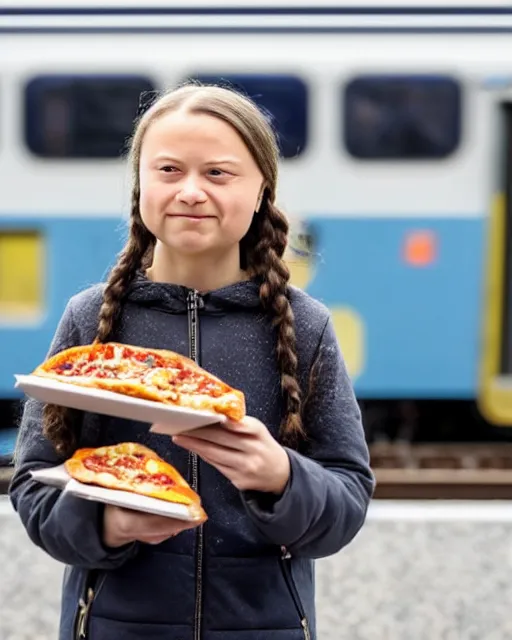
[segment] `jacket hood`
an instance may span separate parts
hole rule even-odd
[[[184,286],[168,283],[152,282],[143,272],[138,272],[128,289],[126,300],[142,306],[160,309],[167,312],[179,314],[187,312],[187,300],[189,293],[193,290]],[[240,281],[228,286],[199,295],[199,304],[202,311],[207,313],[222,314],[230,310],[242,309],[263,310],[259,295],[259,285],[256,280]]]

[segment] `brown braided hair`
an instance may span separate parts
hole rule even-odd
[[[137,271],[150,266],[156,239],[143,224],[139,207],[140,192],[139,169],[142,141],[149,126],[159,118],[173,110],[184,109],[190,113],[208,115],[219,118],[233,127],[243,140],[263,175],[265,187],[259,208],[253,218],[249,231],[240,243],[240,266],[260,282],[260,299],[270,315],[277,334],[276,355],[281,377],[281,386],[285,403],[285,411],[281,427],[282,441],[294,446],[304,434],[301,418],[301,392],[297,376],[298,365],[293,313],[289,300],[289,271],[283,259],[287,244],[289,227],[287,218],[274,202],[277,182],[279,151],[274,133],[264,115],[250,99],[233,90],[216,86],[204,86],[197,83],[188,83],[161,96],[141,116],[135,126],[129,153],[132,170],[132,194],[129,238],[109,276],[103,295],[103,302],[99,312],[96,342],[106,342],[113,336],[127,290]],[[73,411],[48,404],[44,410],[44,434],[64,456],[71,454],[76,444]]]
[[[138,189],[134,189],[132,196],[132,210],[128,240],[111,272],[103,294],[103,302],[99,311],[97,335],[94,342],[106,342],[113,335],[127,288],[139,268],[147,266],[155,243],[155,238],[144,226],[138,212],[139,193]],[[78,413],[68,408],[56,405],[45,405],[43,415],[44,435],[53,442],[57,452],[66,455],[70,455],[76,446],[76,435],[74,426]]]
[[[273,317],[273,324],[277,330],[277,341],[276,350],[277,360],[281,375],[281,386],[285,400],[286,413],[281,426],[281,437],[284,442],[292,446],[296,446],[300,437],[305,437],[301,417],[301,391],[297,377],[298,363],[293,313],[288,295],[288,287],[290,272],[283,258],[287,243],[289,224],[283,212],[272,202],[273,198],[266,189],[259,212],[255,215],[248,233],[242,242],[242,248],[246,253],[241,255],[250,273],[260,279],[260,298],[264,306]]]

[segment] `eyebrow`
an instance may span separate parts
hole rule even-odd
[[[207,166],[213,166],[231,164],[229,165],[241,166],[241,161],[234,157],[221,157],[216,159],[209,161],[204,164]],[[166,154],[158,154],[154,159],[154,161],[159,162],[165,161],[168,162],[181,163],[182,161],[177,158],[170,156]]]
[[[161,162],[164,161],[178,163],[181,161],[173,157],[166,154],[159,154],[155,156],[153,160],[157,162]]]
[[[206,163],[206,166],[219,165],[224,164],[239,165],[242,163],[237,158],[231,157],[226,157],[224,158],[219,158],[212,161]]]

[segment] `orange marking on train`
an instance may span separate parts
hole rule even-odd
[[[406,262],[412,266],[421,267],[427,266],[433,263],[437,257],[437,238],[433,232],[427,230],[411,232],[406,238],[404,248],[404,258]]]

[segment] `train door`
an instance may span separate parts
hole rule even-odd
[[[490,423],[503,426],[512,426],[512,102],[502,102],[498,107],[498,126],[496,130],[497,150],[495,193],[489,218],[486,251],[486,267],[485,290],[483,300],[483,339],[481,345],[481,362],[479,392],[479,407],[482,414]]]

